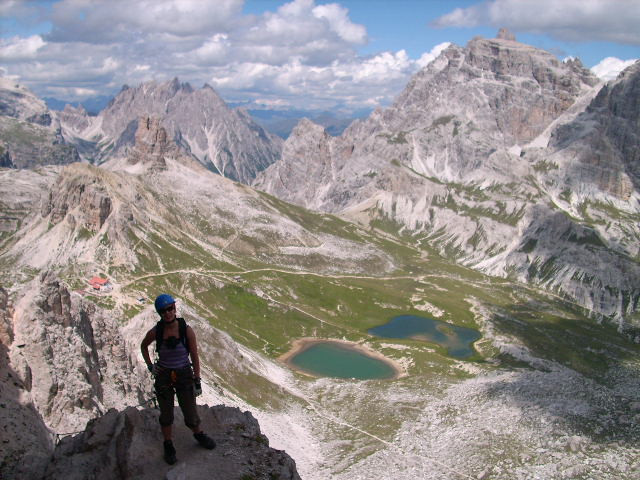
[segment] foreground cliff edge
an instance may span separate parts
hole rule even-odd
[[[175,478],[196,479],[272,479],[291,480],[300,479],[294,460],[283,451],[270,448],[268,438],[261,433],[258,423],[249,412],[242,412],[238,409],[222,406],[198,406],[203,427],[215,440],[218,446],[213,450],[206,450],[198,446],[186,428],[176,428],[174,441],[178,454],[178,463],[172,467],[167,465],[158,457],[161,438],[157,424],[159,412],[155,409],[138,409],[130,407],[121,412],[111,410],[103,416],[90,422],[84,432],[75,436],[66,438],[56,447],[44,478],[49,479],[63,478],[72,479],[94,478],[99,479],[131,478],[142,479]],[[178,423],[183,419],[177,417]]]

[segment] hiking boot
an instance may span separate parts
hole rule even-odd
[[[163,446],[164,444],[164,459],[169,465],[173,465],[177,460],[176,455],[176,451],[171,440],[165,440]]]
[[[201,433],[194,433],[194,437],[201,446],[208,449],[213,449],[216,445],[215,441],[206,434],[203,432],[199,432]]]

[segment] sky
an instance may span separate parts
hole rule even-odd
[[[244,103],[253,108],[287,109],[294,108],[350,111],[387,105],[403,90],[411,76],[431,61],[451,43],[463,46],[475,36],[494,37],[501,26],[509,29],[519,41],[551,52],[561,60],[575,56],[606,81],[640,57],[640,0],[344,0],[336,2],[313,0],[0,0],[0,74],[23,84],[39,96],[75,102],[102,95],[115,95],[124,85],[135,86],[146,81],[166,81],[176,77],[196,88],[209,83],[227,102]]]

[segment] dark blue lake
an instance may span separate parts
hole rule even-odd
[[[473,343],[481,338],[480,331],[424,317],[409,315],[401,315],[393,318],[386,324],[369,329],[368,333],[381,337],[390,338],[407,338],[435,343],[446,348],[448,355],[461,359],[470,357],[474,354]]]
[[[350,347],[336,342],[326,341],[313,343],[292,357],[289,361],[295,368],[316,376],[342,378],[351,378],[364,380],[369,379],[384,379],[396,377],[396,371],[389,363],[365,354]]]

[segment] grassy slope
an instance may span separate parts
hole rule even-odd
[[[234,266],[214,260],[203,248],[186,238],[167,241],[155,233],[137,242],[140,265],[134,276],[142,278],[129,284],[127,290],[134,296],[141,294],[151,299],[156,291],[168,291],[190,302],[196,310],[241,343],[272,358],[285,353],[293,339],[308,336],[366,341],[374,345],[393,343],[412,346],[414,372],[425,372],[423,365],[434,362],[445,369],[453,363],[439,347],[410,340],[381,340],[369,336],[365,331],[399,314],[426,315],[413,306],[425,301],[445,312],[441,319],[462,326],[479,328],[470,299],[481,302],[493,311],[492,322],[497,333],[511,336],[530,349],[533,355],[556,361],[591,376],[603,379],[609,366],[640,352],[639,347],[621,336],[612,328],[587,318],[580,309],[557,298],[505,280],[491,278],[449,262],[430,250],[414,248],[411,238],[390,238],[372,231],[364,232],[334,217],[314,214],[272,199],[273,205],[312,231],[327,232],[374,243],[395,258],[397,270],[385,276],[325,275],[312,272],[287,271],[283,268],[238,257]],[[482,340],[482,353],[471,360],[483,363],[499,353]],[[165,271],[182,270],[178,273],[158,274],[160,261]]]

